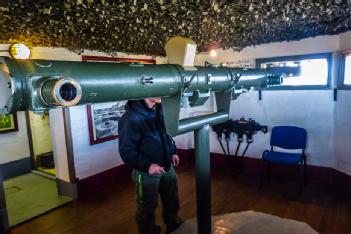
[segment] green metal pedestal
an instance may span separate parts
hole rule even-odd
[[[205,125],[199,129],[194,131],[196,163],[196,187],[197,209],[197,214],[198,234],[211,234],[211,196],[210,173],[210,157],[209,134],[209,125]]]

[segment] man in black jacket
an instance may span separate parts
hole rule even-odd
[[[146,98],[148,99],[127,102],[126,111],[119,122],[119,152],[124,162],[130,165],[134,168],[132,177],[136,187],[137,199],[137,203],[136,220],[140,234],[156,234],[160,233],[160,227],[155,224],[155,210],[157,206],[158,194],[160,194],[163,207],[163,216],[167,229],[166,233],[170,233],[181,225],[181,220],[178,216],[179,204],[177,177],[173,167],[179,165],[179,159],[173,139],[167,134],[164,123],[160,98]]]

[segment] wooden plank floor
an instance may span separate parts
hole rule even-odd
[[[296,183],[291,182],[275,180],[265,184],[262,190],[258,189],[258,178],[255,176],[243,175],[228,168],[223,168],[212,171],[212,214],[218,214],[251,210],[255,210],[308,223],[316,230],[321,233],[341,234],[351,233],[351,198],[344,194],[318,185],[308,184],[302,196],[298,198],[293,195],[296,191]],[[61,233],[67,234],[71,233],[78,234],[136,233],[136,228],[134,222],[134,211],[135,207],[133,186],[131,181],[125,181],[93,194],[64,206],[12,229],[11,234],[39,234],[43,233],[52,234]],[[184,220],[196,216],[195,185],[195,172],[193,166],[186,166],[177,169],[179,179],[181,206],[181,216]],[[157,213],[157,222],[162,223],[159,205]]]

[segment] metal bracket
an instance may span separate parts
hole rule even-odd
[[[215,93],[216,104],[217,106],[217,111],[221,111],[225,112],[229,114],[230,112],[230,105],[232,98],[232,92],[231,90],[226,92],[220,93],[219,92]]]
[[[176,136],[178,132],[179,122],[180,113],[181,97],[181,93],[179,93],[174,96],[168,97],[162,97],[162,103],[164,118],[165,125],[168,133],[173,136]]]
[[[180,120],[181,93],[171,97],[162,97],[164,119],[166,128],[168,133],[173,136],[179,135],[188,132],[196,130],[201,128],[207,124],[212,125],[224,122],[228,120],[229,115],[231,92],[226,92],[224,93],[216,93],[217,108],[217,112],[206,115],[197,116],[183,119]]]
[[[207,84],[210,84],[208,85],[212,84],[212,75],[211,74],[207,74]]]
[[[261,102],[262,98],[262,90],[258,90],[258,98]]]
[[[207,93],[202,93],[198,90],[197,90],[193,92],[192,96],[189,97],[190,105],[192,107],[196,106],[200,106],[204,104],[210,96],[210,91],[206,92]]]

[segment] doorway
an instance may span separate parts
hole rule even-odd
[[[51,135],[50,123],[49,112],[42,114],[35,114],[32,112],[28,112],[27,116],[28,134],[31,152],[32,169],[34,172],[38,172],[53,176],[56,174],[55,169],[53,150]]]
[[[51,131],[49,113],[38,115],[31,112],[26,112],[26,117],[29,147],[30,149],[32,170],[28,173],[4,180],[4,185],[6,204],[10,226],[14,226],[51,210],[73,200],[72,198],[59,195],[56,180],[56,175],[52,142],[51,139]]]

